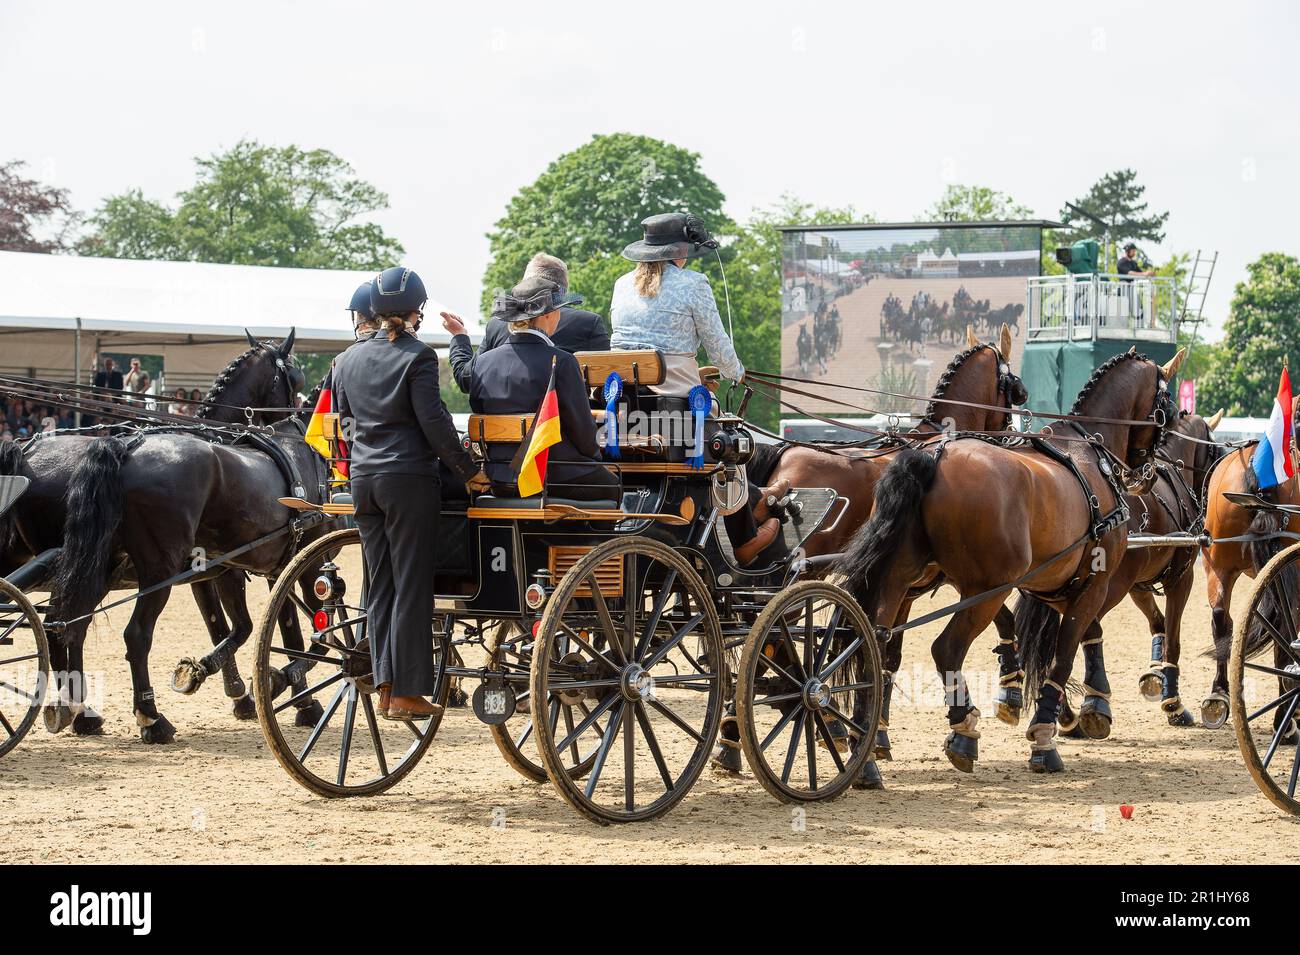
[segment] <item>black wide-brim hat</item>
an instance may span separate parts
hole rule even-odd
[[[584,298],[579,294],[563,292],[555,282],[539,277],[531,277],[525,279],[513,288],[509,294],[498,294],[493,302],[492,316],[508,322],[537,317],[564,307],[581,304]]]
[[[642,221],[643,238],[626,246],[622,253],[623,257],[635,262],[669,261],[683,258],[690,259],[706,254],[710,249],[703,241],[693,240],[688,233],[688,216],[683,213],[666,213],[648,217]],[[710,238],[704,233],[704,239]]]

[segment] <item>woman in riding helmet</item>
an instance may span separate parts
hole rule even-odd
[[[398,267],[381,271],[370,284],[370,307],[379,331],[348,348],[334,361],[333,384],[343,432],[349,432],[351,486],[370,582],[368,593],[368,633],[374,682],[379,690],[381,715],[393,720],[415,720],[437,714],[441,708],[427,699],[435,692],[431,621],[433,616],[440,499],[440,463],[474,490],[485,490],[488,481],[475,468],[440,397],[437,354],[416,337],[427,296],[421,279],[409,269]]]
[[[746,372],[726,331],[707,277],[703,273],[685,268],[686,262],[718,247],[700,218],[682,213],[664,213],[642,220],[643,238],[628,245],[621,254],[638,265],[615,282],[611,307],[612,349],[656,349],[665,357],[665,381],[652,389],[661,395],[684,398],[702,381],[695,354],[702,348],[724,377],[741,383]],[[788,481],[762,492],[750,487],[751,508],[742,508],[725,520],[738,562],[749,565],[778,536],[779,520],[767,517],[765,502],[772,497],[783,497],[789,490]]]

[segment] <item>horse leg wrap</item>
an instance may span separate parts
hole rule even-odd
[[[738,722],[735,712],[735,706],[733,702],[727,706],[723,716],[717,746],[711,758],[712,764],[720,770],[738,775],[742,769],[742,759],[740,749]]]
[[[1191,714],[1181,702],[1178,685],[1179,669],[1176,665],[1166,664],[1163,671],[1165,678],[1161,709],[1166,715],[1168,723],[1172,726],[1183,727],[1195,726],[1195,721]]]
[[[894,683],[894,673],[885,671],[883,678],[881,713],[874,748],[874,758],[886,760],[892,759],[890,742],[888,732],[889,711]]]
[[[1031,742],[1031,753],[1029,764],[1032,771],[1038,773],[1053,773],[1063,771],[1064,765],[1056,746],[1055,738],[1063,693],[1062,687],[1048,679],[1041,688],[1035,715],[1026,732],[1026,739]]]
[[[999,720],[1009,725],[1015,726],[1019,723],[1023,706],[1023,691],[1024,671],[1020,667],[1014,640],[1001,640],[993,652],[999,657],[999,688],[995,696],[996,715]]]
[[[175,729],[169,721],[156,710],[153,688],[146,688],[135,693],[133,709],[142,741],[151,744],[164,744],[171,743],[175,736]]]
[[[1105,674],[1101,636],[1085,642],[1083,646],[1085,660],[1084,687],[1085,696],[1079,710],[1079,727],[1086,738],[1093,739],[1105,739],[1110,735],[1112,718],[1109,702],[1111,690]]]
[[[973,772],[974,763],[978,758],[978,741],[980,734],[976,727],[980,714],[977,708],[971,707],[965,710],[960,720],[950,723],[950,732],[945,740],[944,751],[955,767],[964,772]],[[953,714],[953,707],[950,711],[950,722]]]
[[[1151,661],[1149,669],[1142,674],[1139,679],[1139,690],[1144,699],[1150,702],[1157,702],[1164,695],[1164,661],[1163,656],[1164,634],[1155,634],[1152,641]]]

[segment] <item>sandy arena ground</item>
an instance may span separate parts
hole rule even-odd
[[[1107,742],[1063,742],[1067,773],[1049,778],[1029,774],[1023,734],[986,717],[979,764],[973,777],[958,773],[939,752],[946,729],[927,650],[938,623],[910,636],[901,680],[914,702],[895,695],[892,725],[895,759],[884,764],[887,792],[851,792],[836,802],[808,807],[804,828],[750,778],[723,778],[708,771],[683,803],[656,823],[600,828],[580,819],[549,786],[527,783],[504,764],[487,733],[467,710],[452,710],[423,763],[391,792],[368,799],[327,800],[313,795],[288,778],[267,749],[256,723],[236,723],[215,680],[192,698],[165,689],[173,663],[207,644],[187,590],[178,590],[162,620],[152,659],[161,709],[179,729],[173,746],[141,744],[129,711],[130,685],[119,634],[125,607],[95,625],[87,646],[87,667],[105,680],[104,737],[48,736],[40,722],[20,747],[0,761],[0,806],[8,862],[333,862],[399,860],[430,862],[1049,862],[1090,863],[1294,861],[1298,820],[1280,814],[1260,794],[1244,769],[1231,730],[1171,729],[1156,706],[1140,701],[1136,685],[1150,647],[1144,619],[1127,601],[1107,620],[1107,659],[1114,688],[1115,730]],[[1200,580],[1188,613],[1183,685],[1195,712],[1207,687],[1212,667],[1199,654],[1210,634]],[[994,679],[991,631],[973,647],[967,674],[976,695]],[[1137,807],[1131,822],[1122,820],[1117,806],[1127,801]],[[251,672],[250,646],[240,657],[245,674]],[[257,615],[265,592],[253,586]]]

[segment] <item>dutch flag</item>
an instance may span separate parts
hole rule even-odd
[[[1292,395],[1287,369],[1283,367],[1278,391],[1267,427],[1261,437],[1252,460],[1252,467],[1257,477],[1260,490],[1271,488],[1293,477],[1295,472],[1289,451],[1293,434],[1291,417]]]

